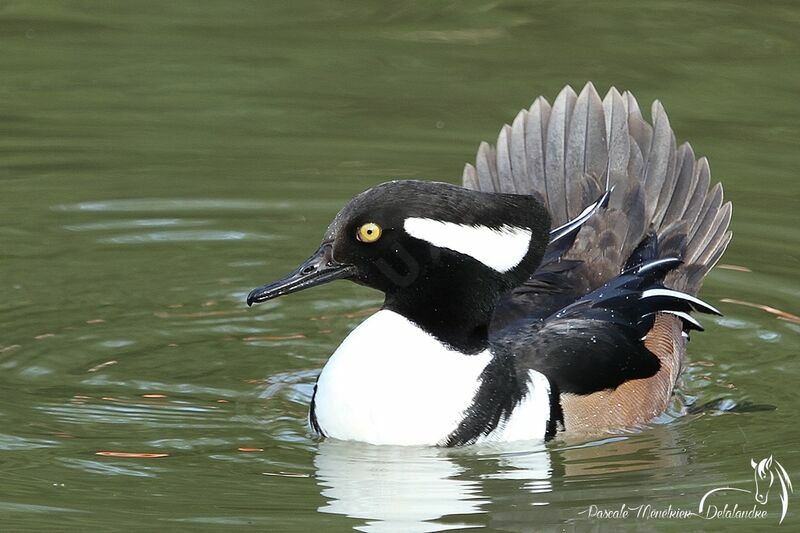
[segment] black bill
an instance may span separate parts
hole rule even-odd
[[[321,246],[317,252],[286,277],[253,290],[248,294],[247,301],[248,307],[256,303],[261,303],[280,296],[315,286],[337,279],[343,279],[351,277],[355,269],[350,265],[339,264],[332,258],[332,246],[329,242]]]

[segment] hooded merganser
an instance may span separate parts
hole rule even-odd
[[[634,96],[611,89],[603,100],[589,83],[579,95],[567,86],[551,105],[541,97],[500,130],[496,147],[481,143],[475,166],[465,165],[462,186],[420,181],[394,181],[380,184],[358,195],[337,214],[325,233],[319,251],[285,278],[252,291],[246,301],[250,305],[337,279],[348,279],[385,293],[383,308],[355,328],[327,361],[314,388],[309,417],[311,428],[321,436],[379,444],[455,446],[487,441],[548,440],[559,432],[589,433],[644,424],[665,410],[681,370],[689,330],[703,329],[689,312],[720,313],[695,297],[703,278],[720,258],[730,240],[731,203],[722,204],[722,186],[709,187],[710,172],[706,159],[697,159],[688,143],[678,146],[661,103],[652,104],[652,126],[644,120]]]

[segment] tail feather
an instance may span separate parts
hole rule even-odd
[[[717,212],[721,206],[722,202],[722,186],[718,183],[712,188],[711,192],[707,195],[696,220],[689,233],[690,245],[695,246],[686,250],[691,254],[702,244],[705,237],[713,224]]]
[[[694,263],[705,264],[715,250],[717,244],[721,241],[723,236],[726,232],[732,215],[732,204],[729,202],[723,205],[715,214],[712,226],[704,238],[702,243],[698,243],[691,251],[691,255],[687,255],[687,261]]]
[[[572,88],[567,86],[557,97],[552,107],[548,123],[545,162],[545,186],[548,203],[548,208],[554,224],[560,225],[570,219],[567,208],[566,169],[566,143],[570,120],[577,96]]]
[[[501,130],[498,136],[496,147],[497,178],[499,191],[505,193],[511,193],[515,192],[515,185],[513,180],[509,155],[511,151],[509,144],[511,139],[510,138],[511,126],[505,125]]]
[[[476,167],[468,163],[465,164],[462,176],[462,183],[465,188],[473,190],[483,190],[478,182]]]
[[[666,114],[660,102],[656,101],[652,105],[653,128],[653,136],[644,177],[645,185],[646,218],[656,227],[660,226],[669,198],[673,191],[670,185],[674,186],[675,149],[676,143]]]
[[[678,147],[677,162],[678,167],[675,174],[676,178],[669,203],[661,223],[664,226],[668,226],[679,220],[683,220],[683,215],[695,186],[695,157],[693,149],[687,142]]]
[[[710,184],[710,170],[707,159],[702,158],[697,161],[696,169],[697,177],[694,181],[694,186],[691,191],[688,204],[681,218],[688,223],[690,228],[694,225],[708,195],[708,191]]]
[[[606,130],[602,102],[596,90],[591,84],[587,84],[576,99],[568,127],[568,132],[565,142],[565,189],[566,211],[568,218],[573,218],[585,208],[586,204],[585,197],[596,198],[599,184],[595,180],[606,172],[608,161],[608,152],[606,144]]]
[[[525,142],[526,138],[525,132],[528,113],[523,109],[516,116],[508,132],[509,149],[511,182],[512,188],[511,192],[515,192],[519,194],[532,194],[533,191],[532,184],[527,178],[528,173]]]
[[[523,158],[526,162],[527,176],[520,179],[521,182],[526,183],[526,188],[532,189],[534,194],[538,194],[544,205],[549,205],[547,195],[546,184],[545,155],[548,125],[551,112],[551,106],[542,96],[534,101],[527,115],[527,121],[525,125],[525,154]]]
[[[699,262],[693,263],[686,267],[675,273],[675,276],[668,276],[666,282],[669,286],[684,290],[691,291],[691,288],[699,287],[708,271],[710,271],[717,263],[724,253],[727,246],[732,238],[732,231],[726,231],[718,242],[716,242],[713,248],[709,248],[709,251],[713,251],[706,260],[704,256],[698,260]]]
[[[642,114],[637,101],[631,93],[626,91],[623,95],[628,113],[628,126],[630,135],[635,144],[642,162],[642,169],[645,169],[644,162],[649,160],[649,155],[653,137],[653,129],[651,125],[645,121]],[[635,175],[642,178],[645,173],[639,173]]]
[[[631,139],[628,129],[628,116],[623,98],[616,88],[612,87],[607,94],[603,101],[603,108],[606,125],[606,133],[608,153],[606,175],[606,187],[610,188],[612,183],[619,185],[627,183],[628,164],[631,151]],[[612,204],[612,208],[622,208],[622,203],[616,202]],[[621,190],[618,198],[623,198],[626,188]]]
[[[479,186],[479,190],[490,191],[500,191],[497,182],[496,157],[493,149],[488,143],[482,142],[479,147],[476,160],[477,178],[477,182]]]

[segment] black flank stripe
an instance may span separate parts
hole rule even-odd
[[[520,382],[517,376],[513,354],[499,348],[497,352],[481,374],[481,383],[471,405],[466,411],[465,416],[456,429],[444,440],[443,445],[448,447],[465,445],[474,443],[479,437],[488,435],[499,426],[501,422],[507,420],[526,394],[526,384]]]
[[[326,437],[326,436],[319,424],[316,416],[315,409],[315,399],[317,391],[317,384],[315,383],[314,387],[311,401],[310,405],[309,418],[309,422],[311,427],[316,433],[322,437]]]
[[[443,441],[442,446],[461,446],[474,443],[479,437],[488,435],[509,418],[528,392],[528,384],[527,377],[521,380],[517,372],[515,355],[501,347],[497,346],[493,357],[481,374],[481,383],[472,401],[472,405],[467,409],[464,418],[455,430]]]
[[[550,386],[549,396],[550,406],[550,416],[547,425],[545,435],[545,441],[548,441],[555,437],[556,433],[560,430],[564,430],[565,428],[563,412],[560,400],[560,393],[555,383],[548,379]]]

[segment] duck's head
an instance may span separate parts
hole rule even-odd
[[[527,279],[539,264],[549,239],[550,219],[544,207],[530,195],[482,193],[443,183],[415,181],[392,181],[374,187],[356,196],[336,216],[325,233],[320,248],[294,271],[282,279],[250,291],[247,300],[248,306],[337,279],[348,279],[386,293],[384,307],[400,313],[443,341],[460,348],[474,350],[485,345],[486,329],[499,296]],[[457,332],[447,332],[453,324],[458,324]]]

